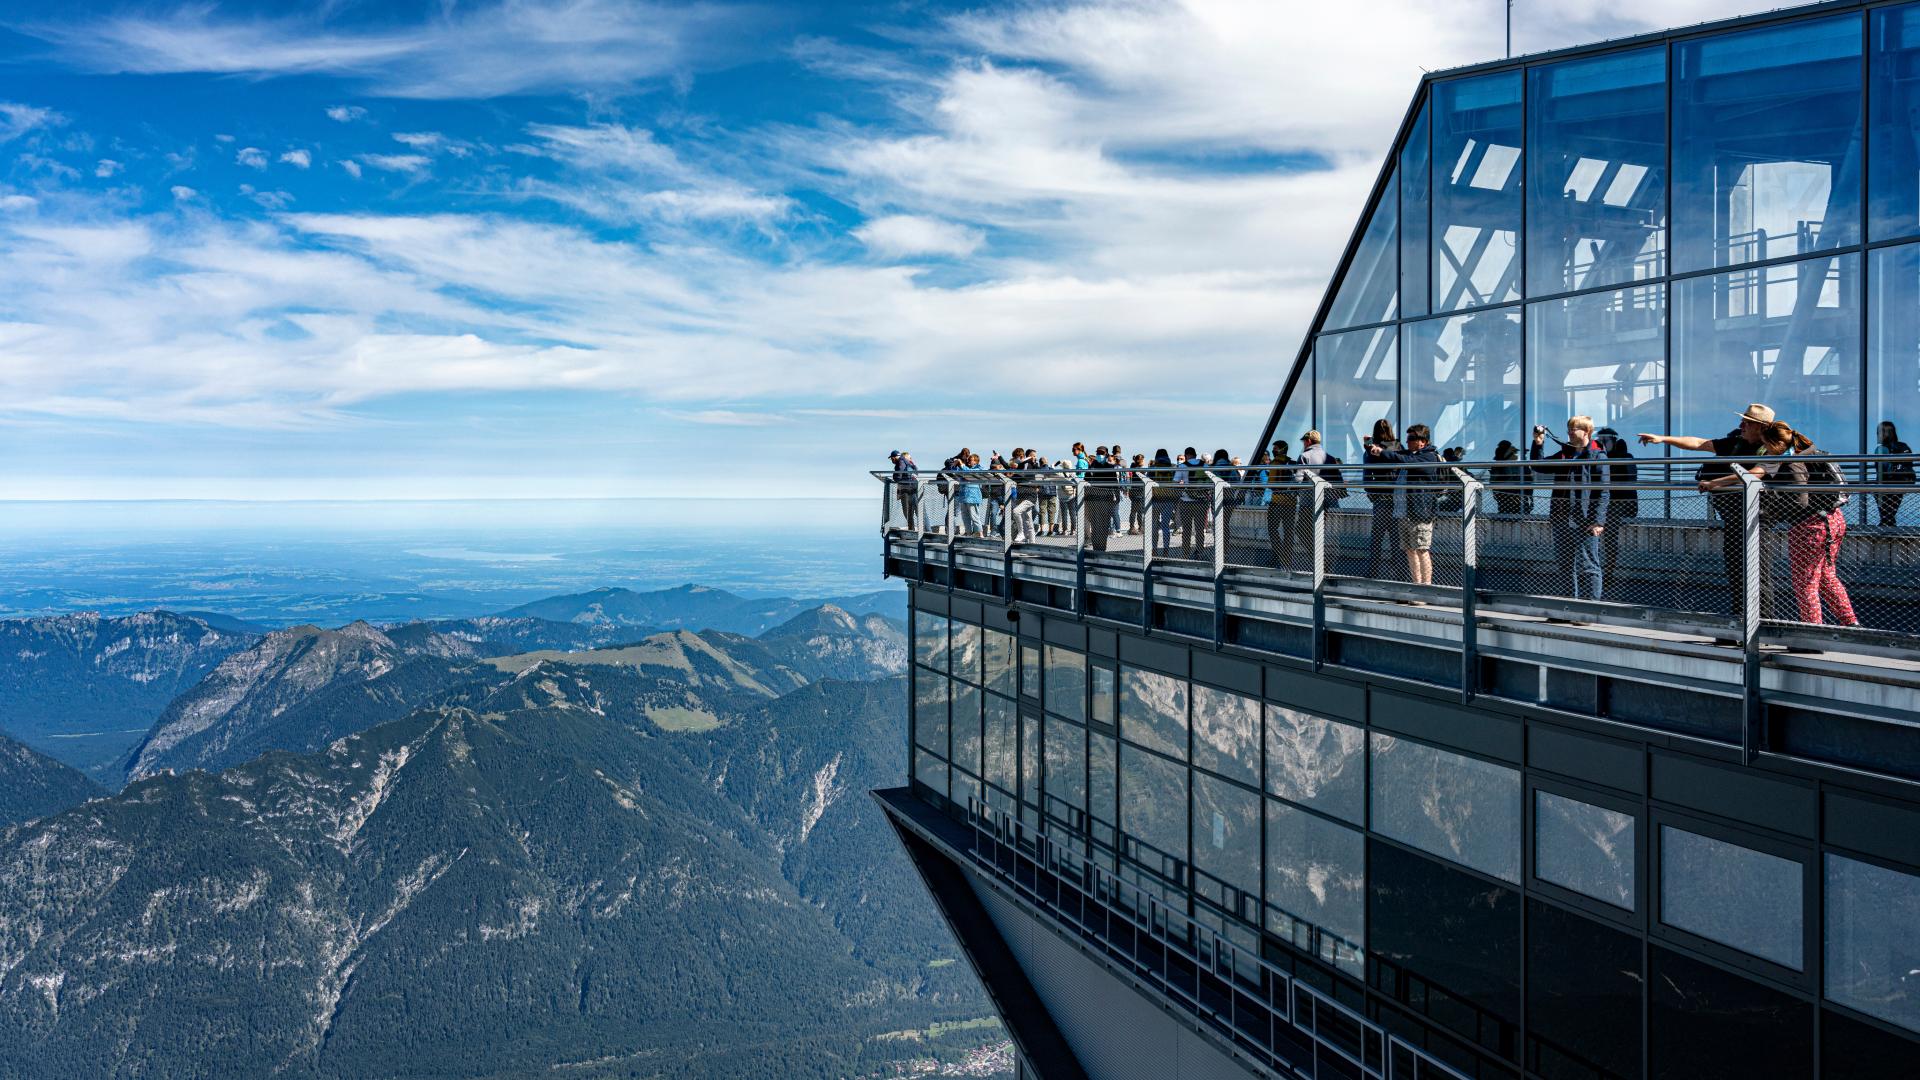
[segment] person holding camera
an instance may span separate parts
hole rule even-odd
[[[1536,425],[1529,454],[1530,461],[1557,463],[1536,465],[1536,470],[1551,477],[1549,517],[1557,564],[1572,571],[1572,596],[1576,599],[1601,600],[1604,584],[1602,537],[1606,529],[1611,496],[1610,472],[1601,449],[1593,442],[1594,422],[1585,415],[1570,417],[1566,423],[1567,439],[1551,456],[1543,452],[1548,428]]]

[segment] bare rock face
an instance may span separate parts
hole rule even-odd
[[[812,679],[869,680],[905,672],[908,661],[908,644],[903,624],[879,614],[856,615],[834,604],[822,604],[763,634],[758,640],[782,658],[789,665],[804,672]]]
[[[250,648],[229,657],[200,683],[174,701],[129,758],[125,777],[130,783],[165,771],[223,767],[270,748],[303,748],[310,739],[303,736],[292,744],[268,736],[289,713],[308,707],[329,687],[370,685],[406,665],[410,655],[384,633],[362,621],[332,631],[305,625],[271,633]],[[419,655],[436,659],[445,651],[438,637],[424,640]]]

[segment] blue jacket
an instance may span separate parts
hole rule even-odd
[[[1593,443],[1579,450],[1566,445],[1552,455],[1543,455],[1543,445],[1530,446],[1529,460],[1567,462],[1562,465],[1543,465],[1536,468],[1536,475],[1549,474],[1552,480],[1550,514],[1552,518],[1580,526],[1605,525],[1612,492],[1605,488],[1596,489],[1577,485],[1607,485],[1612,479],[1611,461]]]
[[[960,483],[955,496],[957,502],[964,505],[980,505],[983,500],[982,489],[980,484],[976,482]],[[957,467],[951,472],[958,473],[981,473],[986,471],[983,467],[967,465]]]

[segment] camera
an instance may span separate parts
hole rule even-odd
[[[1537,436],[1542,436],[1547,434],[1549,430],[1546,425],[1536,425],[1533,430],[1533,433]]]

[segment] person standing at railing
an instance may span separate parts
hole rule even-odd
[[[1616,597],[1620,597],[1622,581],[1617,575],[1618,558],[1625,525],[1638,517],[1640,498],[1638,465],[1619,463],[1633,460],[1626,440],[1610,427],[1595,432],[1594,441],[1611,462],[1608,467],[1610,499],[1605,530],[1602,535],[1602,578],[1614,591]]]
[[[910,531],[925,531],[925,521],[916,522],[916,508],[920,503],[917,465],[913,461],[909,451],[895,450],[889,456],[893,469],[892,480],[895,498],[901,510],[905,528]]]
[[[1298,502],[1297,491],[1284,486],[1297,480],[1288,444],[1281,440],[1273,444],[1278,451],[1274,454],[1264,454],[1255,464],[1265,466],[1256,470],[1252,480],[1260,485],[1264,500],[1263,512],[1270,564],[1279,569],[1291,569],[1297,542],[1296,518]]]
[[[1875,463],[1875,482],[1884,485],[1912,487],[1916,481],[1916,471],[1911,447],[1899,439],[1895,424],[1888,420],[1881,420],[1877,427],[1874,455],[1886,455],[1887,461]],[[1907,493],[1900,491],[1884,491],[1875,494],[1880,524],[1883,528],[1897,528],[1899,512]]]
[[[978,480],[982,470],[978,454],[969,453],[966,459],[953,469],[953,487],[959,521],[957,527],[958,534],[968,536],[983,536],[983,490]]]
[[[1432,562],[1431,549],[1437,513],[1436,471],[1442,460],[1439,453],[1430,443],[1430,429],[1423,423],[1408,427],[1405,451],[1385,449],[1377,442],[1368,445],[1368,462],[1374,464],[1394,464],[1411,467],[1398,470],[1389,503],[1390,512],[1397,521],[1410,582],[1421,585],[1432,584]]]
[[[1029,452],[1015,447],[1010,462],[1010,477],[1014,480],[1015,486],[1012,504],[1008,510],[1014,542],[1031,542],[1035,539],[1038,495],[1029,463]]]
[[[1059,486],[1052,468],[1046,459],[1030,451],[1030,460],[1036,479],[1038,522],[1040,534],[1048,536],[1059,534],[1058,521]]]
[[[1339,462],[1325,450],[1321,434],[1317,429],[1311,429],[1301,435],[1302,451],[1295,461],[1296,468],[1290,471],[1293,481],[1303,483],[1310,482],[1307,473],[1312,470],[1339,492],[1329,491],[1326,506],[1330,510],[1345,491],[1340,489],[1341,479],[1338,470],[1325,467]],[[1295,492],[1295,518],[1289,531],[1288,548],[1290,566],[1292,554],[1302,548],[1305,541],[1312,535],[1314,502],[1306,493]],[[1311,555],[1310,544],[1306,544],[1307,549]]]
[[[1537,426],[1529,453],[1530,461],[1555,463],[1535,465],[1536,471],[1550,475],[1552,488],[1549,506],[1549,517],[1557,565],[1572,570],[1572,596],[1576,599],[1601,600],[1604,587],[1604,560],[1602,546],[1610,506],[1609,473],[1604,453],[1593,442],[1594,425],[1590,417],[1582,415],[1569,418],[1566,424],[1567,441],[1551,455],[1545,454],[1546,429]]]
[[[1774,469],[1761,503],[1763,523],[1787,525],[1789,566],[1801,622],[1824,624],[1823,606],[1841,626],[1859,626],[1847,591],[1837,572],[1837,556],[1846,532],[1843,479],[1836,466],[1817,457],[1812,441],[1781,421],[1769,425],[1762,436],[1762,454],[1772,458],[1790,454]]]
[[[1174,470],[1173,482],[1178,494],[1177,502],[1182,546],[1184,557],[1190,559],[1197,557],[1199,546],[1205,543],[1205,524],[1211,492],[1205,473],[1205,462],[1191,445],[1183,453]]]
[[[1125,469],[1126,460],[1120,445],[1115,442],[1107,453],[1114,470],[1115,481],[1114,496],[1110,501],[1110,533],[1118,534],[1123,530],[1122,513],[1122,503],[1128,498],[1129,488],[1128,479]]]
[[[1368,576],[1380,580],[1390,579],[1396,529],[1393,509],[1398,477],[1391,469],[1363,469],[1363,486],[1371,505]],[[1370,437],[1363,442],[1367,462],[1373,461],[1376,450],[1383,454],[1400,452],[1402,448],[1389,420],[1382,418],[1375,422]]]
[[[1117,474],[1107,448],[1099,446],[1082,476],[1083,494],[1088,535],[1086,539],[1092,551],[1105,552],[1112,529],[1112,504],[1117,497]]]
[[[1127,530],[1130,535],[1141,535],[1149,528],[1145,519],[1146,497],[1146,460],[1143,454],[1134,454],[1128,467],[1124,472],[1129,497]]]
[[[1744,502],[1734,460],[1718,460],[1703,464],[1696,475],[1696,489],[1708,494],[1711,510],[1720,519],[1724,574],[1730,586],[1732,613],[1737,622],[1745,617],[1744,589],[1745,545]],[[1762,403],[1752,403],[1740,417],[1739,427],[1716,439],[1643,433],[1637,436],[1642,445],[1668,445],[1685,450],[1710,453],[1721,459],[1751,459],[1760,455],[1762,434],[1775,420],[1775,411]],[[1771,604],[1769,590],[1762,589],[1760,618],[1767,618]],[[1767,471],[1748,462],[1746,470],[1763,478]]]

